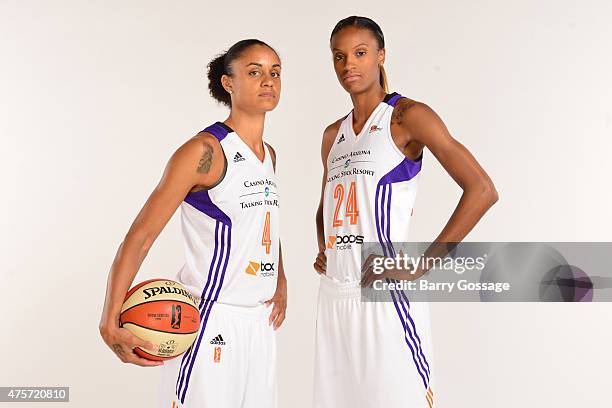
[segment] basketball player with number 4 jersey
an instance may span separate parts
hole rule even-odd
[[[491,181],[469,152],[450,136],[441,120],[427,105],[388,91],[386,75],[383,66],[385,58],[384,38],[380,27],[369,18],[352,16],[340,21],[333,30],[330,41],[335,71],[342,86],[351,96],[354,110],[325,129],[322,144],[323,178],[321,200],[317,214],[317,229],[319,252],[314,267],[321,274],[315,339],[314,408],[377,408],[434,407],[437,389],[435,383],[436,369],[434,365],[429,306],[427,302],[412,302],[406,292],[390,290],[390,301],[361,301],[361,286],[371,286],[373,280],[398,278],[390,271],[377,276],[362,272],[361,247],[366,242],[377,242],[386,256],[396,256],[394,243],[409,241],[409,227],[413,215],[418,182],[423,164],[423,151],[426,146],[465,190],[464,196],[436,242],[460,242],[498,197]]]
[[[280,95],[280,61],[276,52],[261,40],[240,40],[208,65],[209,91],[214,98],[230,108],[229,118],[211,124],[182,145],[173,155],[159,184],[139,214],[116,257],[111,270],[100,330],[105,341],[122,361],[145,366],[161,365],[161,381],[158,394],[158,406],[165,408],[256,408],[277,406],[276,329],[284,322],[287,292],[280,247],[279,209],[280,201],[275,169],[276,153],[263,139],[265,115],[277,106]],[[151,345],[117,326],[117,311],[146,253],[173,213],[180,207],[185,249],[185,262],[175,279],[192,294],[199,309],[200,322],[195,341],[185,353],[162,363],[142,359],[133,352],[135,345],[151,349]]]

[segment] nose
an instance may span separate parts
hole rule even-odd
[[[345,62],[344,66],[346,71],[350,71],[352,69],[356,66],[354,57],[351,55],[347,55],[345,58]]]
[[[262,80],[261,85],[270,87],[273,86],[273,79],[272,75],[268,74],[263,74],[262,76]]]

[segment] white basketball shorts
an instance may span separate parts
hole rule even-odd
[[[434,372],[429,311],[429,304],[425,302],[410,302],[406,292],[396,292],[392,294],[392,301],[370,302],[361,300],[359,282],[338,283],[322,274],[318,301],[315,343],[314,408],[432,408],[434,404]]]
[[[159,391],[159,408],[277,408],[276,340],[275,331],[267,322],[273,306],[241,307],[215,303],[207,320],[201,322],[199,334],[192,347],[184,354],[174,359],[165,361],[161,369],[161,381]]]

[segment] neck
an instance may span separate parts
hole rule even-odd
[[[233,107],[228,118],[224,122],[235,131],[238,135],[251,149],[257,153],[261,153],[263,150],[263,136],[265,117],[265,113],[250,113],[235,107]]]
[[[354,94],[351,94],[351,98],[353,105],[353,124],[358,123],[360,124],[366,121],[367,119],[384,98],[386,95],[385,91],[380,86],[376,86],[362,92]]]

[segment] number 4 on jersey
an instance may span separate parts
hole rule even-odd
[[[270,254],[270,249],[272,242],[270,236],[270,213],[269,210],[266,214],[261,244],[263,246],[266,248],[266,254]]]
[[[356,189],[356,184],[353,180],[350,185],[347,200],[346,202],[345,215],[348,219],[349,223],[353,225],[357,223],[359,210],[358,212]],[[337,184],[334,189],[334,197],[337,201],[334,213],[333,224],[334,229],[343,225],[343,220],[337,218],[344,199],[344,184]]]

